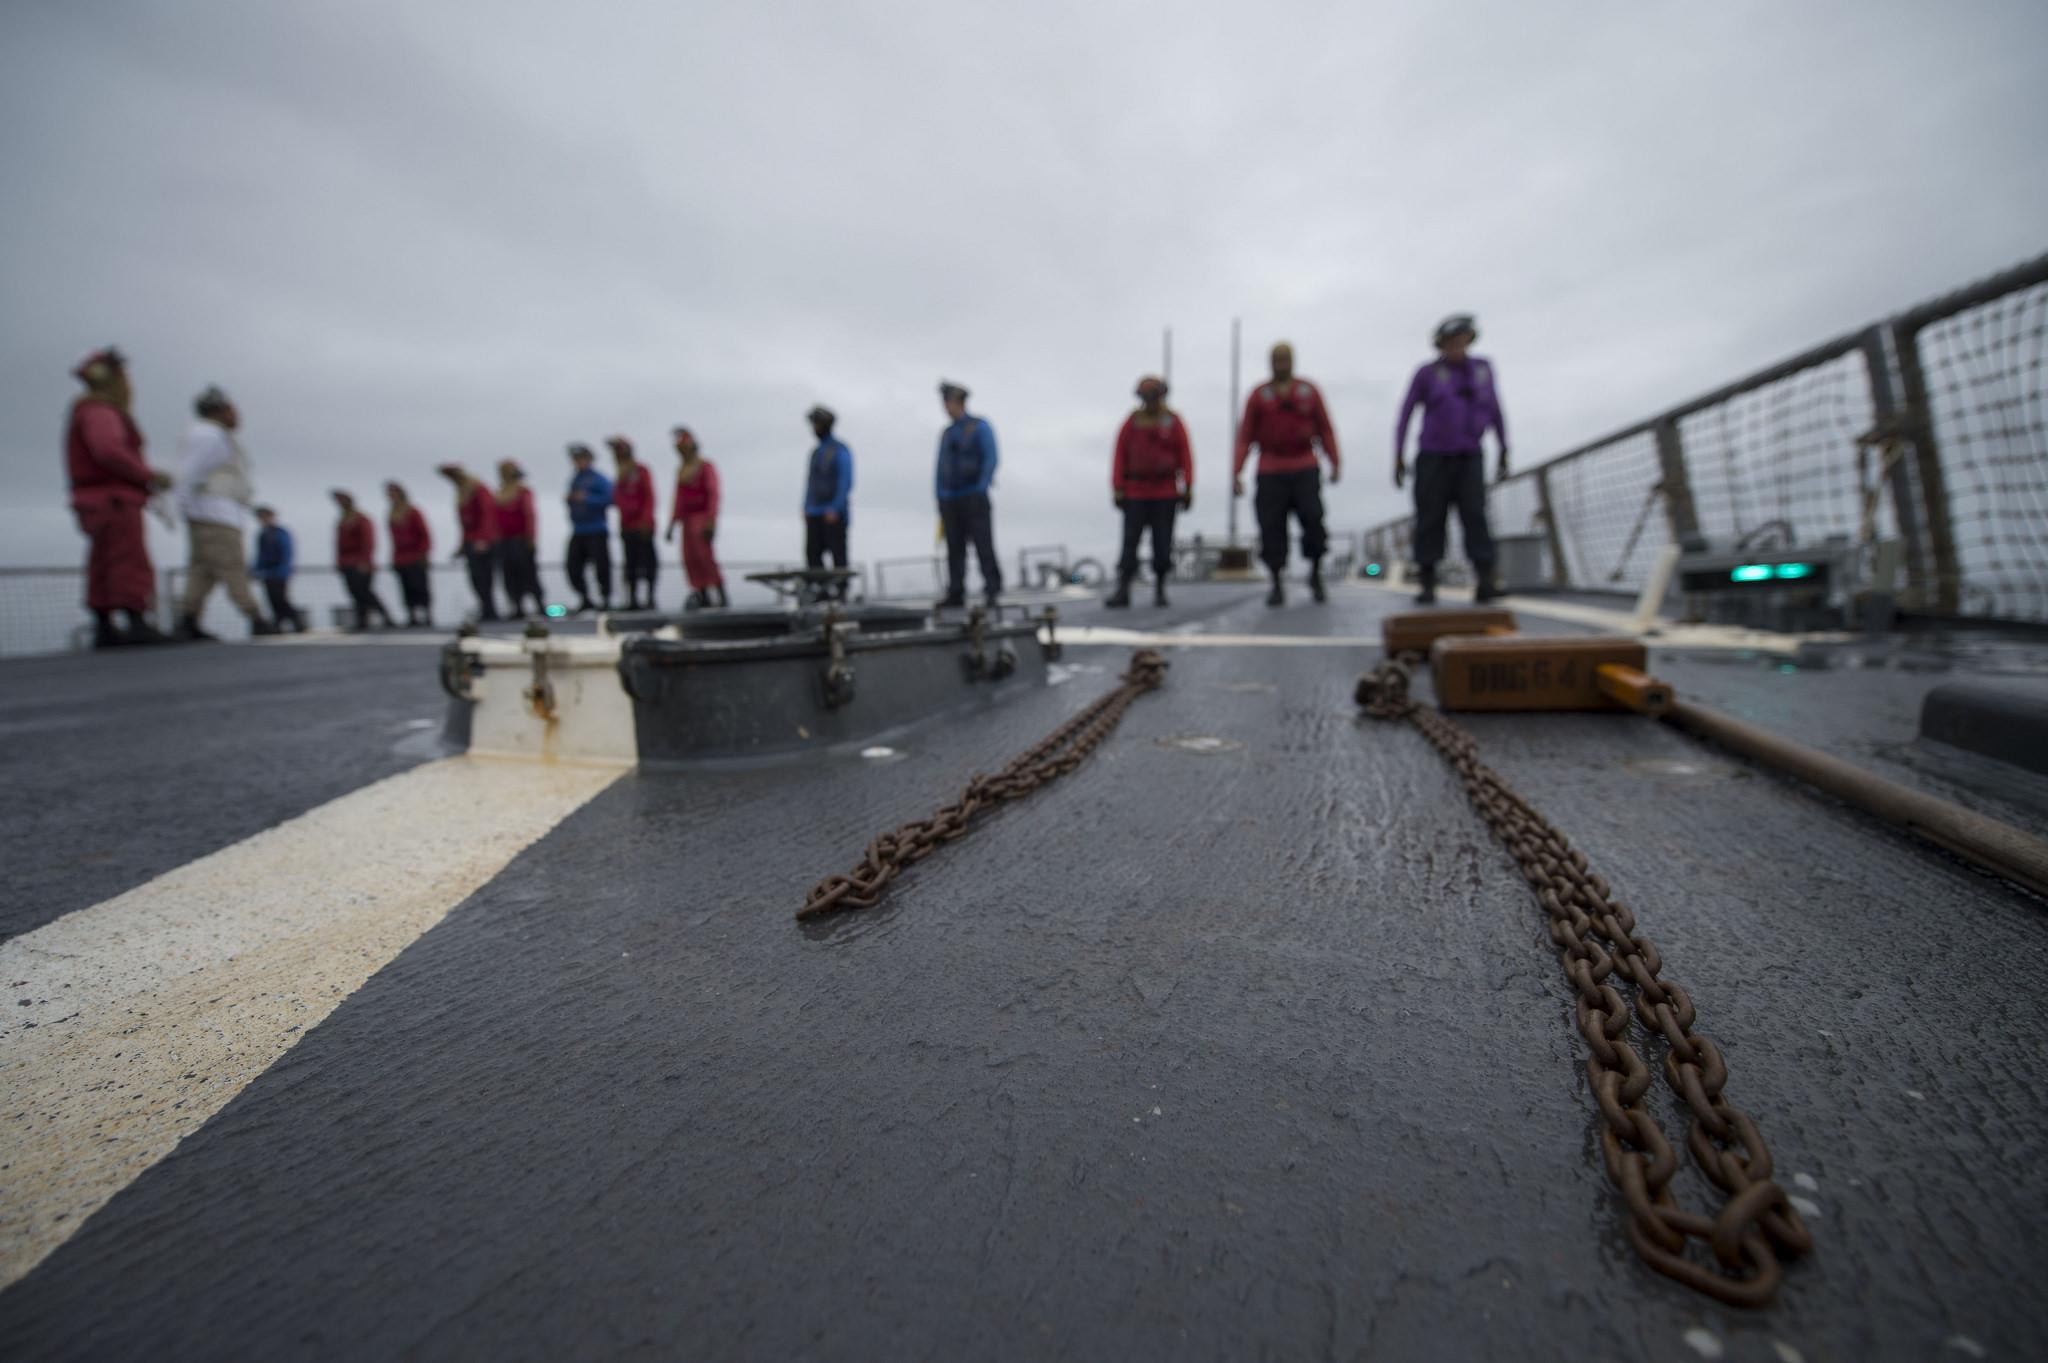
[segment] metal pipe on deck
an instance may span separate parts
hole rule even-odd
[[[1950,802],[1908,788],[1876,774],[1698,703],[1674,699],[1664,719],[1731,751],[1803,781],[1851,805],[1910,832],[2041,896],[2048,897],[2048,841]]]

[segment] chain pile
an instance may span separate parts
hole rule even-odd
[[[1168,664],[1157,651],[1141,650],[1134,654],[1119,687],[1097,699],[1031,748],[1017,755],[998,774],[973,776],[957,800],[931,815],[875,837],[851,873],[829,875],[811,889],[796,917],[806,920],[839,910],[873,907],[897,875],[936,851],[940,845],[966,835],[976,814],[1026,795],[1078,766],[1115,728],[1132,701],[1162,684]]]
[[[1781,1259],[1810,1251],[1811,1236],[1773,1176],[1773,1161],[1753,1118],[1725,1098],[1727,1070],[1719,1047],[1694,1028],[1695,1007],[1683,987],[1660,976],[1661,958],[1654,944],[1637,930],[1632,914],[1568,840],[1479,759],[1476,740],[1440,712],[1408,697],[1416,655],[1405,655],[1360,678],[1356,700],[1374,718],[1410,721],[1456,770],[1473,805],[1516,861],[1549,916],[1548,930],[1577,998],[1577,1025],[1590,1050],[1586,1072],[1602,1120],[1601,1143],[1607,1174],[1626,1202],[1628,1238],[1650,1267],[1712,1297],[1736,1306],[1761,1306],[1770,1300],[1782,1280]],[[1642,1101],[1653,1082],[1650,1067],[1627,1038],[1631,1011],[1617,982],[1631,993],[1634,1016],[1647,1035],[1664,1039],[1663,1078],[1691,1112],[1686,1144],[1700,1171],[1727,1196],[1712,1216],[1681,1208],[1670,1186],[1680,1166],[1668,1139]],[[1692,1238],[1712,1249],[1713,1266],[1685,1253]]]

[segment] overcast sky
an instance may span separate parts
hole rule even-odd
[[[170,464],[194,391],[217,381],[239,400],[260,493],[308,538],[302,559],[331,559],[329,488],[406,480],[452,548],[452,512],[434,463],[520,458],[541,493],[545,557],[560,556],[565,442],[627,432],[669,477],[668,427],[689,423],[725,478],[722,552],[735,559],[796,555],[809,404],[834,406],[858,463],[852,545],[857,560],[927,552],[939,376],[962,380],[999,435],[998,546],[1062,542],[1098,555],[1114,543],[1106,462],[1135,377],[1159,366],[1162,326],[1174,327],[1174,402],[1192,423],[1199,481],[1193,527],[1220,535],[1228,498],[1228,325],[1243,317],[1248,385],[1280,337],[1330,400],[1348,475],[1328,496],[1334,524],[1354,530],[1402,509],[1388,479],[1395,403],[1442,313],[1472,309],[1499,370],[1518,462],[1525,465],[1853,326],[2048,249],[2048,5],[2013,3],[1430,4],[888,3],[584,4],[5,0],[0,14],[0,485],[10,512],[0,562],[75,564],[83,548],[65,504],[60,435],[76,357],[111,340],[129,352],[152,458]],[[160,562],[183,558],[176,538],[155,531]]]

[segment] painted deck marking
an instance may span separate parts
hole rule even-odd
[[[367,980],[530,845],[619,777],[620,768],[528,764],[456,756],[375,783],[0,946],[0,982],[8,986],[0,1065],[0,1288],[12,1284],[70,1237],[90,1216],[212,1116]]]

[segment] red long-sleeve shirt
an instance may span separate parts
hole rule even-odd
[[[458,508],[459,519],[465,544],[493,544],[499,539],[498,508],[490,489],[477,481],[460,500]]]
[[[635,462],[629,470],[620,473],[613,486],[613,503],[619,514],[620,531],[625,532],[653,532],[656,524],[656,496],[651,477],[645,465]]]
[[[500,492],[495,499],[498,535],[501,540],[520,540],[531,542],[537,539],[537,520],[532,490],[522,485],[510,498]]]
[[[339,568],[370,570],[374,564],[375,526],[368,516],[358,511],[345,515],[336,527],[336,563]]]
[[[708,516],[715,520],[718,513],[720,500],[720,484],[715,466],[710,460],[700,460],[701,471],[695,479],[686,481],[678,476],[675,488],[671,525],[687,517],[696,516]]]
[[[1182,495],[1182,488],[1193,489],[1194,475],[1191,447],[1185,424],[1175,412],[1165,411],[1158,425],[1141,425],[1135,411],[1122,426],[1116,442],[1112,470],[1112,491],[1129,499],[1174,499]]]
[[[143,459],[143,437],[128,413],[105,401],[87,398],[74,403],[67,427],[65,446],[72,507],[87,508],[122,500],[137,504],[149,495],[151,471]]]
[[[426,519],[416,506],[408,505],[402,513],[395,513],[388,520],[393,566],[408,566],[423,562],[429,557],[431,550],[431,535]]]
[[[1287,473],[1316,468],[1315,444],[1319,442],[1334,474],[1341,466],[1337,442],[1320,391],[1311,383],[1299,378],[1291,380],[1283,394],[1273,382],[1259,386],[1249,397],[1237,437],[1232,476],[1241,474],[1254,443],[1260,448],[1260,473]]]

